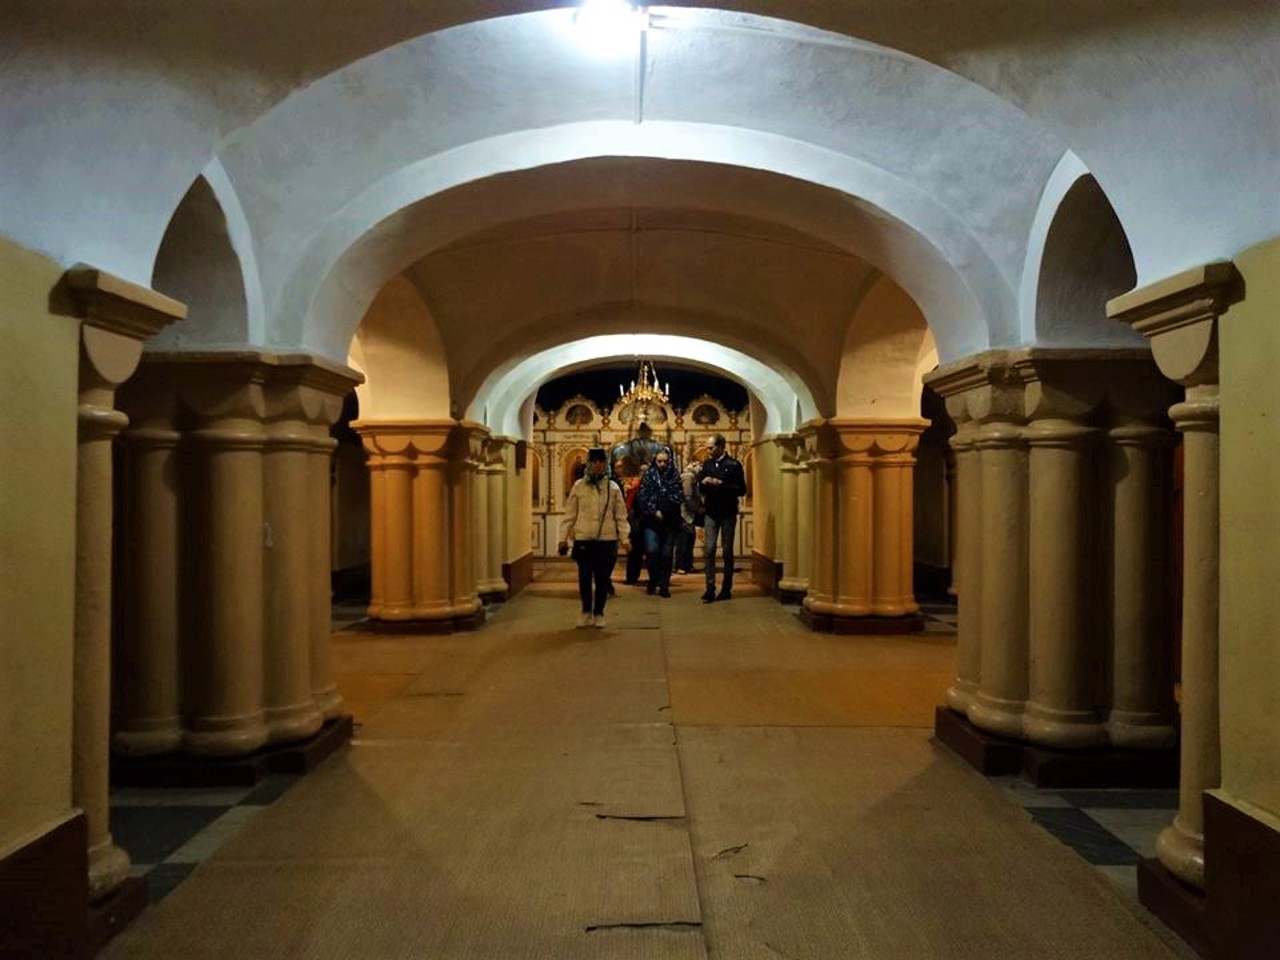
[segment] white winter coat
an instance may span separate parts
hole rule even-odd
[[[560,530],[560,540],[585,540],[625,541],[630,532],[625,498],[616,482],[610,480],[594,486],[585,479],[576,480],[566,499],[566,509]]]

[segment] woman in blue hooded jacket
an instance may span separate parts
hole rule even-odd
[[[644,473],[635,500],[635,514],[642,533],[644,548],[648,558],[648,593],[669,597],[674,537],[680,527],[683,499],[682,478],[674,462],[669,448],[664,447],[655,454],[651,468]]]

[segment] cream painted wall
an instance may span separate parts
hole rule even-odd
[[[912,298],[888,277],[882,275],[871,283],[859,302],[847,332],[839,368],[836,396],[836,416],[842,418],[918,418],[920,405],[922,348],[929,336],[925,318]]]
[[[353,349],[352,358],[366,377],[365,383],[357,388],[361,420],[449,419],[452,415],[445,350],[432,314],[414,284],[402,274],[388,282],[371,304],[356,335],[358,350]]]
[[[0,476],[0,621],[4,626],[0,633],[0,857],[44,832],[68,815],[71,809],[72,672],[75,545],[76,423],[79,320],[50,313],[50,292],[62,274],[61,266],[0,238],[0,333],[6,348],[0,352],[0,375],[5,407],[0,423],[0,444],[5,460]]]
[[[1280,376],[1280,240],[1279,236],[1234,258],[1246,282],[1246,300],[1231,309],[1220,323],[1222,501],[1221,506],[1221,727],[1224,792],[1275,814],[1280,814],[1280,651],[1275,632],[1280,625],[1280,592],[1275,589],[1280,567]]]

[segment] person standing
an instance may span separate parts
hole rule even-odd
[[[569,541],[573,542],[573,559],[577,562],[581,611],[578,627],[605,628],[604,613],[610,582],[620,543],[625,543],[630,531],[624,497],[618,485],[609,478],[607,454],[603,448],[593,448],[588,452],[587,469],[583,477],[575,482],[566,500],[558,551],[562,556],[569,552]]]
[[[713,440],[710,453],[699,474],[698,487],[701,493],[705,514],[704,526],[705,542],[704,553],[706,589],[702,597],[704,603],[730,599],[732,595],[735,532],[738,509],[738,498],[746,492],[744,471],[741,462],[728,455],[724,435],[716,434]],[[718,544],[723,553],[724,569],[721,587],[718,596],[715,587],[715,558]]]
[[[672,460],[669,448],[662,448],[656,454],[650,468],[643,474],[635,502],[635,512],[641,531],[644,552],[648,560],[648,575],[647,593],[651,595],[657,592],[664,598],[670,597],[670,582],[674,537],[681,520],[680,511],[683,501],[680,474]]]

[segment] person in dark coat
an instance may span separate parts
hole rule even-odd
[[[739,499],[746,491],[745,477],[742,464],[727,453],[725,437],[718,434],[714,437],[710,455],[701,468],[698,481],[705,512],[704,528],[705,542],[704,550],[706,589],[702,597],[704,603],[730,599],[732,595],[735,533]],[[715,557],[718,544],[723,552],[724,569],[721,587],[718,596],[715,587]]]
[[[681,477],[673,461],[670,449],[664,447],[656,453],[649,469],[644,473],[636,496],[634,512],[641,530],[644,552],[647,557],[649,574],[647,592],[669,598],[674,538],[680,526],[683,497]]]

